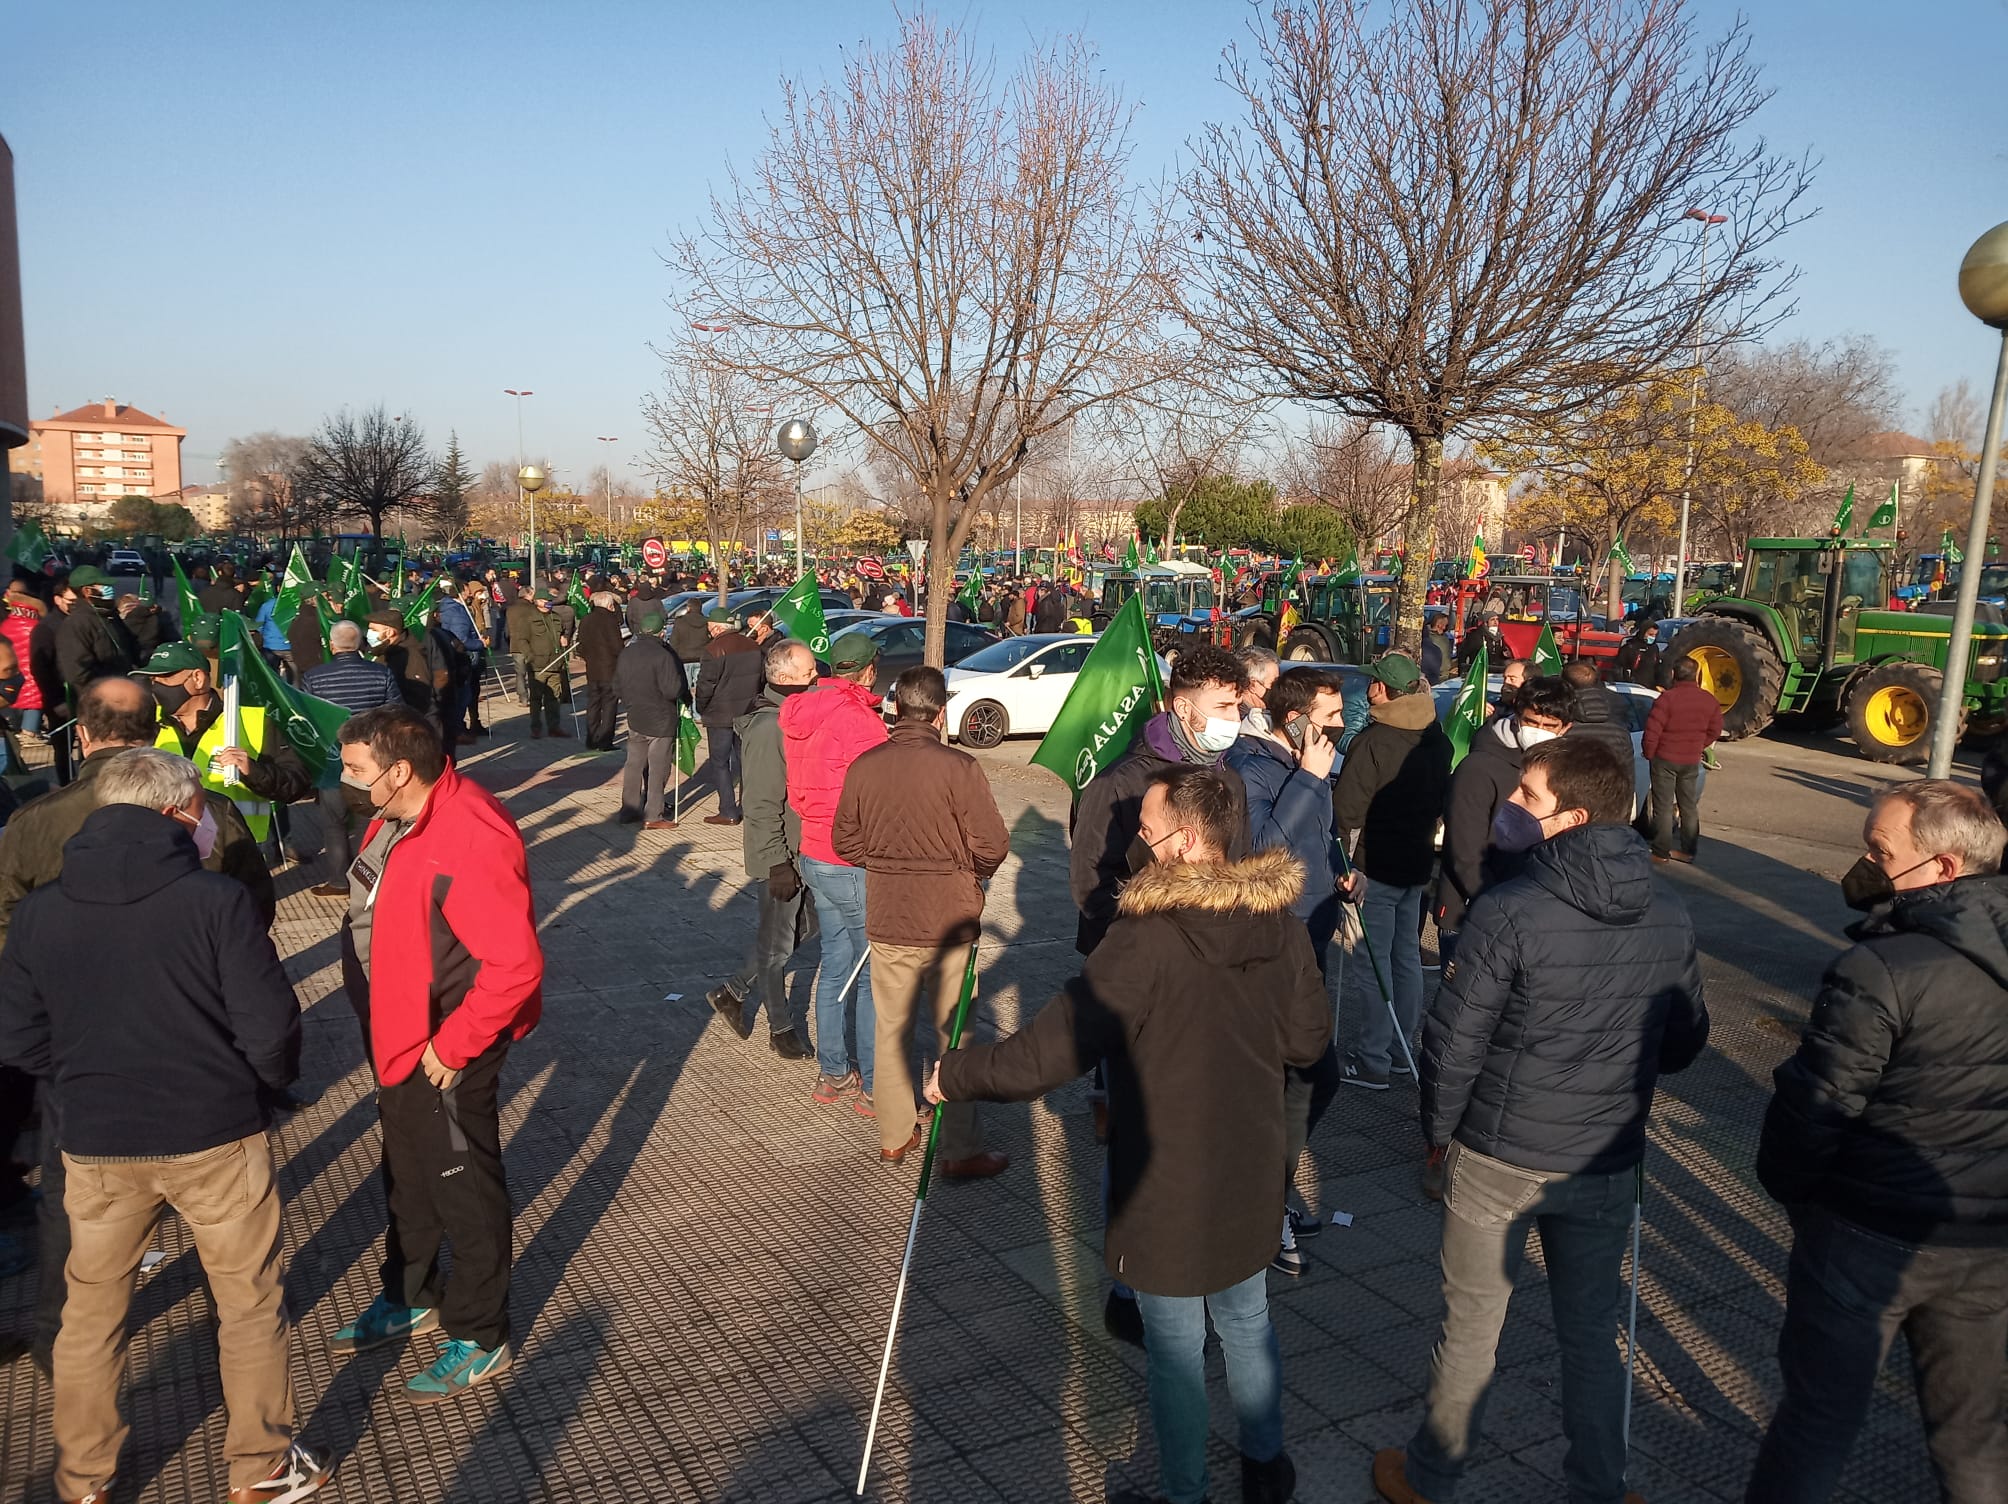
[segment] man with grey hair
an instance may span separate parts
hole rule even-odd
[[[329,659],[303,672],[299,686],[304,692],[358,714],[383,706],[405,703],[398,678],[388,664],[363,656],[364,629],[351,620],[336,620],[329,632]],[[322,831],[323,857],[321,880],[308,891],[319,897],[346,898],[349,893],[347,874],[352,856],[353,821],[369,817],[368,801],[331,777],[317,791],[317,810]]]
[[[1756,1160],[1760,1181],[1790,1212],[1794,1235],[1779,1352],[1784,1394],[1760,1450],[1746,1498],[1768,1504],[1826,1500],[1833,1494],[1871,1403],[1880,1368],[1899,1330],[1907,1340],[1926,1440],[1941,1499],[1967,1504],[2008,1499],[2008,1439],[2002,1400],[2008,1333],[2008,886],[1998,874],[2008,833],[1980,792],[1948,780],[1921,780],[1888,788],[1874,799],[1864,831],[1865,853],[1841,880],[1844,900],[1869,916],[1848,930],[1856,944],[1829,965],[1797,1054],[1778,1068]]]
[[[1266,694],[1280,674],[1280,662],[1277,653],[1258,645],[1250,644],[1234,650],[1234,656],[1246,673],[1247,683],[1241,695],[1242,735],[1266,738],[1272,729],[1271,719],[1266,707]]]
[[[192,763],[163,749],[121,751],[96,777],[98,806],[66,849],[60,878],[30,893],[16,908],[0,964],[0,1058],[51,1082],[61,1124],[71,1242],[67,1298],[54,1348],[55,1494],[60,1501],[99,1500],[108,1493],[128,1427],[119,1411],[133,1279],[165,1207],[181,1211],[216,1305],[231,1501],[302,1499],[325,1483],[329,1467],[296,1442],[281,1251],[281,1206],[267,1130],[271,1099],[297,1077],[300,1043],[298,1004],[250,894],[239,882],[202,868],[217,833],[205,790]],[[78,956],[116,985],[79,985]]]
[[[817,675],[816,659],[806,643],[772,635],[763,651],[764,689],[757,705],[733,723],[742,749],[743,805],[742,845],[746,876],[758,884],[758,925],[753,952],[742,969],[706,997],[741,1040],[751,1037],[752,1025],[743,1005],[751,998],[765,998],[772,1049],[785,1060],[805,1060],[813,1055],[796,1031],[785,983],[785,964],[802,945],[819,935],[815,905],[800,877],[801,821],[788,804],[785,753],[779,723],[780,708],[789,698],[814,688]]]

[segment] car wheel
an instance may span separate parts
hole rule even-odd
[[[980,750],[996,747],[1008,732],[1008,716],[1003,706],[994,700],[980,700],[970,705],[964,712],[958,732],[958,740],[966,746]]]

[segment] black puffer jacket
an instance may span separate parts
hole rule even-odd
[[[1334,785],[1334,825],[1343,844],[1354,830],[1360,833],[1353,863],[1369,881],[1400,887],[1418,887],[1429,881],[1435,858],[1433,844],[1436,825],[1444,809],[1454,750],[1438,723],[1433,699],[1426,691],[1393,698],[1371,707],[1368,726],[1349,746]]]
[[[1424,1135],[1435,1146],[1455,1142],[1532,1171],[1612,1173],[1629,1168],[1642,1158],[1646,1122],[1658,1074],[1685,1069],[1707,1041],[1708,1020],[1691,922],[1677,896],[1654,883],[1648,847],[1628,825],[1596,824],[1565,832],[1533,850],[1521,875],[1479,895],[1466,913],[1454,962],[1447,964],[1424,1026],[1420,1069]]]
[[[1849,930],[1858,943],[1829,966],[1798,1052],[1774,1072],[1776,1092],[1764,1122],[1756,1169],[1765,1188],[1782,1203],[1824,1205],[1848,1221],[1907,1243],[2008,1247],[2008,878],[1973,877],[1903,895]]]
[[[1517,859],[1509,863],[1493,852],[1491,841],[1493,820],[1519,781],[1523,755],[1513,736],[1513,718],[1503,714],[1479,729],[1472,737],[1468,753],[1451,775],[1444,815],[1440,875],[1436,892],[1438,929],[1456,932],[1472,899],[1485,888],[1517,870]]]
[[[1568,734],[1577,739],[1594,739],[1608,747],[1629,776],[1634,773],[1635,759],[1629,714],[1625,702],[1618,694],[1602,684],[1575,688],[1573,695],[1574,719]]]

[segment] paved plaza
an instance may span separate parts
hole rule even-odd
[[[415,1410],[401,1392],[435,1340],[343,1358],[326,1338],[371,1299],[383,1219],[374,1104],[335,954],[341,903],[307,895],[308,874],[285,870],[276,939],[307,1013],[303,1091],[319,1101],[280,1127],[297,1387],[308,1440],[339,1460],[331,1498],[353,1501],[662,1499],[803,1504],[851,1496],[910,1209],[915,1167],[881,1168],[870,1121],[809,1100],[813,1065],[787,1063],[724,1029],[702,998],[749,950],[755,909],[740,866],[739,832],[693,821],[661,834],[615,824],[620,758],[576,756],[577,743],[519,741],[521,717],[491,701],[500,734],[462,765],[506,801],[528,840],[548,962],[543,1026],[513,1052],[504,1081],[507,1162],[516,1209],[515,1370],[456,1404]],[[1786,1222],[1751,1170],[1771,1068],[1787,1054],[1846,914],[1830,879],[1848,864],[1867,764],[1763,739],[1723,749],[1700,867],[1666,874],[1691,905],[1704,950],[1714,1034],[1700,1063],[1661,1085],[1648,1168],[1632,1477],[1650,1504],[1738,1498],[1776,1394]],[[986,1108],[989,1140],[1014,1160],[998,1180],[940,1187],[930,1198],[867,1496],[883,1501],[1084,1501],[1155,1477],[1140,1354],[1103,1335],[1098,1150],[1083,1084],[1028,1107]],[[1305,1504],[1368,1501],[1371,1453],[1412,1433],[1438,1317],[1438,1209],[1421,1196],[1414,1089],[1400,1080],[1387,1094],[1344,1090],[1313,1140],[1320,1209],[1353,1217],[1308,1244],[1309,1274],[1269,1281],[1284,1360],[1286,1437]],[[185,1231],[170,1218],[133,1304],[128,1443],[116,1504],[215,1500],[226,1489],[211,1307]],[[1063,788],[1014,741],[986,758],[1014,848],[991,887],[981,967],[981,1028],[1009,1030],[1074,971]],[[1556,1345],[1536,1246],[1503,1339],[1481,1455],[1461,1497],[1499,1502],[1559,1500],[1563,1449]],[[1881,1503],[1929,1498],[1932,1488],[1900,1346],[1853,1459],[1844,1498]],[[50,1390],[26,1359],[0,1371],[0,1504],[48,1498]],[[1239,1497],[1232,1414],[1214,1353],[1214,1499]],[[1758,814],[1794,798],[1826,808],[1827,835],[1771,841]],[[0,1281],[0,1330],[26,1330],[33,1276]],[[791,1002],[805,1016],[811,973],[802,970]]]

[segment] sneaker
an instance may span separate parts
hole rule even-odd
[[[819,1073],[816,1083],[812,1091],[812,1100],[823,1105],[833,1105],[860,1088],[859,1074],[854,1070],[835,1077]]]
[[[339,1329],[329,1343],[333,1351],[355,1353],[366,1351],[417,1333],[435,1330],[439,1324],[436,1308],[414,1308],[392,1303],[380,1294],[354,1322]]]
[[[1390,1086],[1387,1074],[1371,1072],[1358,1057],[1350,1055],[1345,1058],[1342,1069],[1342,1079],[1345,1084],[1370,1090],[1385,1091]]]
[[[1391,1062],[1389,1076],[1397,1076],[1408,1077],[1413,1074],[1407,1063],[1406,1058]]]
[[[1144,1330],[1138,1302],[1133,1297],[1125,1298],[1112,1290],[1107,1298],[1104,1311],[1104,1326],[1107,1333],[1117,1340],[1139,1348],[1144,1347]]]
[[[862,1117],[875,1118],[876,1114],[872,1093],[860,1087],[851,1104],[854,1112]]]
[[[1306,1270],[1307,1261],[1297,1246],[1290,1219],[1286,1212],[1282,1226],[1279,1251],[1272,1259],[1270,1267],[1278,1272],[1291,1277],[1301,1277]]]
[[[801,1039],[792,1027],[771,1032],[769,1042],[774,1054],[785,1060],[795,1061],[813,1058],[813,1052]]]
[[[433,1365],[406,1383],[406,1396],[415,1403],[429,1403],[460,1397],[473,1387],[494,1377],[510,1367],[511,1357],[507,1343],[486,1350],[473,1342],[460,1339],[448,1339]]]
[[[742,1040],[749,1039],[752,1031],[752,1024],[744,1018],[744,1000],[728,986],[720,986],[709,991],[705,998],[731,1030]]]
[[[1323,1231],[1324,1223],[1321,1216],[1287,1209],[1286,1216],[1291,1231],[1299,1243],[1316,1237]]]
[[[1712,747],[1704,750],[1700,766],[1712,771],[1719,770],[1721,765]]]
[[[247,1488],[231,1488],[226,1496],[230,1504],[289,1504],[318,1492],[328,1481],[332,1472],[332,1465],[318,1458],[305,1447],[295,1443],[271,1474],[259,1483]]]
[[[1675,850],[1669,853],[1672,860],[1679,863],[1692,865],[1695,861],[1695,853]]]

